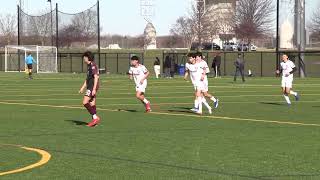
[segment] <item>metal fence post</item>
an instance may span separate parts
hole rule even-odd
[[[105,52],[104,56],[105,64],[105,70],[107,74],[107,57]]]
[[[224,76],[226,76],[226,52],[224,52]]]
[[[260,76],[263,77],[263,53],[261,51],[261,60],[260,58],[261,62],[261,67],[260,65],[261,69],[260,68],[261,71]]]
[[[119,72],[119,54],[117,52],[117,65],[116,63],[117,67],[117,75]]]
[[[72,68],[73,61],[72,60],[72,54],[70,54],[70,70],[71,74],[73,69]]]

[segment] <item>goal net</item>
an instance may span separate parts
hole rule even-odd
[[[17,46],[13,46],[9,45],[11,46],[5,46],[5,72],[24,72],[26,68],[25,59],[28,55],[28,53],[31,53],[32,57],[33,57],[35,62],[36,62],[33,67],[34,71],[38,73],[57,73],[57,48],[52,46],[45,46],[29,45]]]

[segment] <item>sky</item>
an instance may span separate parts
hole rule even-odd
[[[141,15],[140,10],[140,0],[100,0],[100,8],[101,18],[102,34],[112,34],[129,35],[133,36],[142,34],[145,28],[146,22]],[[155,8],[155,14],[152,18],[152,21],[157,31],[157,35],[168,35],[172,26],[178,17],[183,16],[188,14],[192,0],[154,0]],[[52,4],[58,3],[60,11],[68,13],[76,13],[84,10],[95,4],[98,0],[52,0]],[[50,9],[50,4],[45,0],[22,0],[24,4],[24,9],[28,14],[37,15],[40,13]],[[7,1],[1,4],[0,9],[1,14],[7,13],[16,14],[16,10],[17,0],[5,0]],[[307,10],[306,14],[309,18],[311,15],[311,10],[313,10],[320,5],[320,0],[306,0],[306,4]],[[285,14],[289,11],[284,4],[281,10]],[[289,2],[295,0],[280,0]]]

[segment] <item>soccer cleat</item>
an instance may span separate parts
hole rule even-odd
[[[199,110],[194,113],[197,113],[195,114],[202,115],[202,111],[199,111]]]
[[[212,113],[212,109],[208,109],[209,114],[211,115]]]
[[[300,97],[298,93],[295,97],[295,100],[298,101],[300,100]]]
[[[214,108],[218,108],[219,104],[219,99],[216,99],[215,103],[214,101]]]
[[[195,112],[199,111],[199,109],[195,107],[189,110],[193,111],[191,112]]]
[[[91,122],[86,125],[87,126],[89,127],[93,127],[99,124],[100,123],[100,119],[98,116],[97,118],[92,120]]]
[[[147,113],[152,111],[151,108],[150,102],[149,102],[145,105],[146,111]]]

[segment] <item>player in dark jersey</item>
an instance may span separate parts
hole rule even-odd
[[[97,125],[100,121],[100,119],[97,115],[96,106],[96,95],[99,88],[99,70],[97,66],[94,61],[94,55],[89,51],[88,51],[83,54],[83,60],[86,65],[87,63],[87,77],[78,93],[84,93],[85,88],[87,89],[83,98],[83,105],[88,111],[92,116],[92,121],[86,125],[89,127],[93,127]]]

